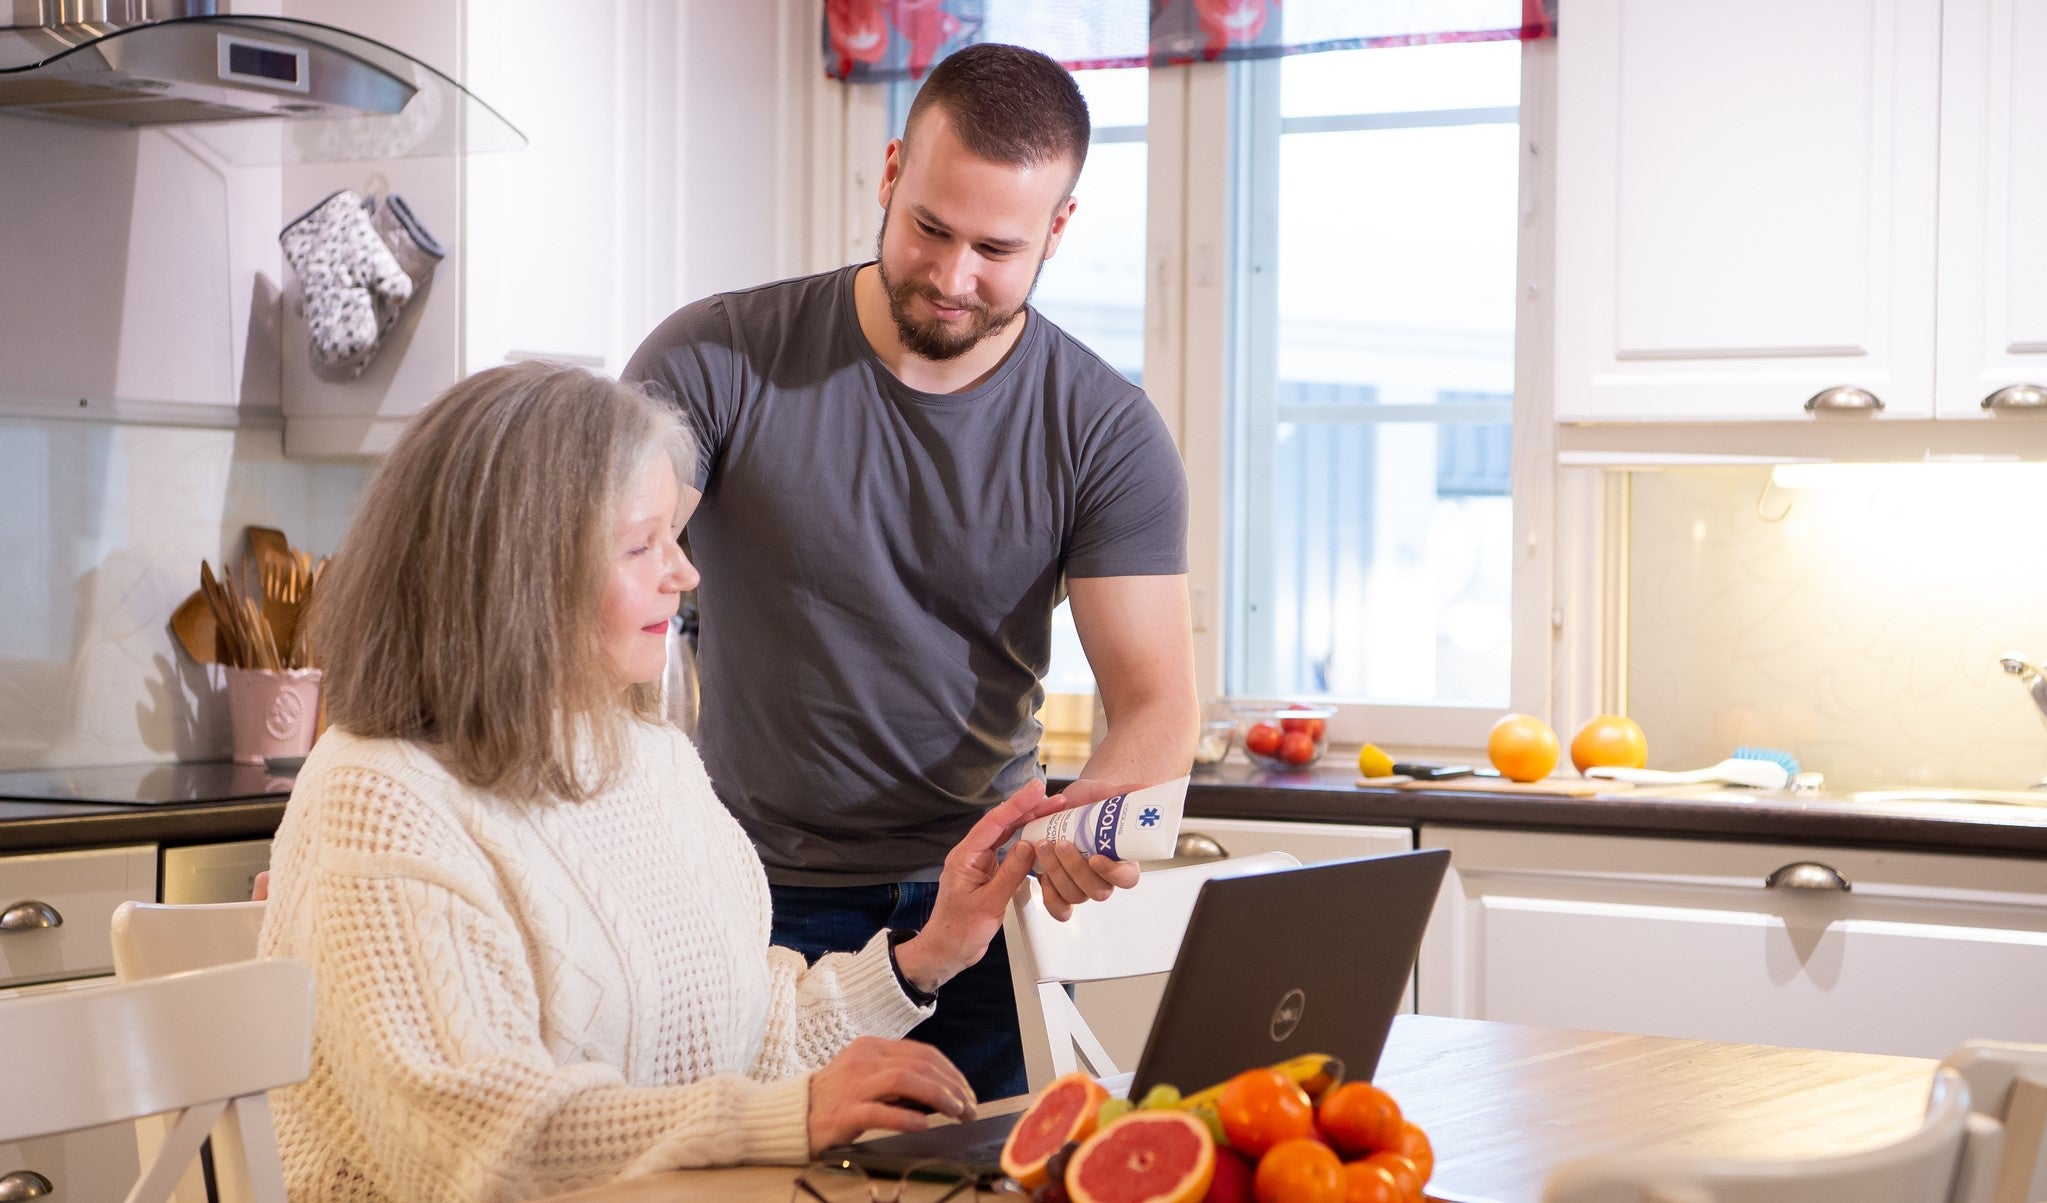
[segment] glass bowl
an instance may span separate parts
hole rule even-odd
[[[1238,723],[1234,717],[1204,718],[1192,762],[1196,768],[1207,768],[1220,764],[1227,756],[1236,739]]]
[[[1302,769],[1314,765],[1326,750],[1328,720],[1336,714],[1334,708],[1302,705],[1272,707],[1238,707],[1235,715],[1241,743],[1248,758],[1259,767],[1287,770]]]

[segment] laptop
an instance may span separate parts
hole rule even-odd
[[[1207,880],[1202,884],[1127,1097],[1140,1098],[1156,1084],[1169,1083],[1192,1093],[1244,1071],[1314,1051],[1342,1058],[1346,1080],[1370,1080],[1408,988],[1408,980],[1450,856],[1447,849],[1432,849]],[[859,1142],[824,1154],[890,1175],[931,1159],[960,1163],[988,1177],[999,1175],[999,1153],[1020,1112]]]

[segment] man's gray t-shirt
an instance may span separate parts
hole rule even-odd
[[[1182,463],[1161,417],[1142,391],[1032,309],[1017,344],[988,381],[966,393],[936,395],[908,389],[885,368],[858,328],[851,267],[697,301],[671,316],[639,347],[625,374],[681,405],[700,444],[696,485],[705,495],[687,530],[701,572],[699,653],[704,697],[697,741],[719,795],[748,831],[777,884],[850,885],[928,878],[984,810],[1033,779],[1040,729],[1034,717],[1050,652],[1050,617],[1071,577],[1184,574],[1188,492]]]

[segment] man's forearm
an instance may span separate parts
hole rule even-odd
[[[1198,707],[1191,693],[1187,696],[1159,695],[1130,706],[1110,710],[1106,734],[1094,748],[1082,773],[1084,778],[1121,784],[1153,784],[1182,776],[1189,773],[1198,734]]]

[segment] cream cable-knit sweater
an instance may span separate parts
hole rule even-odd
[[[858,1035],[900,1036],[926,1015],[901,992],[880,935],[859,953],[830,955],[808,969],[800,953],[769,946],[769,891],[749,840],[715,797],[695,750],[673,729],[636,724],[630,768],[613,790],[584,803],[517,804],[464,787],[418,745],[328,731],[303,767],[277,835],[262,951],[309,963],[317,981],[316,1037],[310,1078],[276,1095],[275,1117],[293,1201],[515,1200],[672,1168],[806,1159],[809,1073]]]

